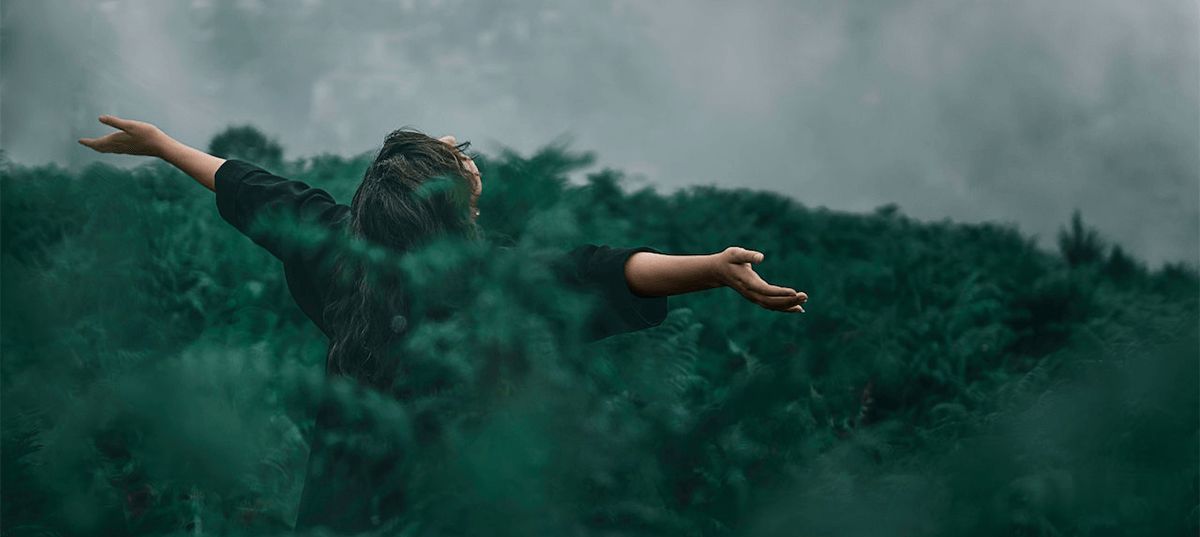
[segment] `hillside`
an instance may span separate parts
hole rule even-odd
[[[1059,252],[1044,252],[1011,226],[914,221],[892,204],[869,214],[845,214],[763,192],[697,187],[668,196],[624,189],[622,172],[604,169],[573,187],[565,175],[592,162],[589,155],[550,145],[530,157],[509,153],[477,157],[485,185],[479,221],[493,242],[515,246],[503,257],[448,240],[401,259],[360,247],[363,258],[404,271],[415,294],[453,287],[462,315],[425,321],[406,347],[421,381],[446,387],[403,404],[323,380],[326,340],[289,296],[280,263],[219,218],[212,194],[170,166],[155,160],[128,171],[97,164],[75,175],[53,166],[28,169],[4,161],[0,186],[2,317],[0,503],[3,535],[286,534],[295,517],[315,404],[331,401],[406,445],[414,464],[395,470],[413,506],[405,535],[1184,535],[1200,530],[1200,280],[1194,268],[1178,263],[1152,271],[1089,229],[1079,215],[1063,226]],[[766,311],[727,288],[669,298],[671,313],[662,326],[580,347],[555,321],[578,298],[521,267],[526,256],[583,243],[652,247],[670,254],[707,254],[735,244],[766,253],[756,271],[767,281],[809,293],[804,316]],[[268,170],[321,188],[348,204],[371,157],[288,159],[271,157]],[[314,229],[279,225],[301,242],[331,240]],[[465,271],[487,258],[482,274]]]

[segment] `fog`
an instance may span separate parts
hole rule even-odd
[[[130,167],[146,158],[97,154],[74,141],[110,132],[95,120],[100,113],[151,122],[184,143],[204,149],[210,137],[229,125],[251,123],[284,145],[286,159],[334,152],[348,157],[378,148],[387,132],[407,124],[435,136],[452,134],[488,153],[506,147],[526,154],[557,140],[597,154],[597,165],[629,172],[631,189],[649,185],[664,194],[693,185],[764,189],[792,197],[807,206],[862,212],[891,202],[916,219],[1013,222],[1049,249],[1076,207],[1086,222],[1151,265],[1177,261],[1200,266],[1200,18],[1194,0],[1135,2],[1064,0],[919,0],[885,3],[864,0],[719,2],[714,0],[389,0],[194,0],[10,0],[0,5],[0,146],[13,162],[30,165],[54,162],[76,169],[97,160]]]

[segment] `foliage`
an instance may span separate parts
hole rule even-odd
[[[283,156],[283,148],[275,141],[269,139],[256,128],[251,125],[229,126],[211,139],[208,149],[208,153],[222,158],[242,160],[255,163],[269,169],[277,169],[282,164]]]
[[[404,461],[381,476],[404,487],[408,514],[380,535],[1067,535],[1195,533],[1200,522],[1197,329],[1200,286],[1195,269],[1178,262],[1153,271],[1074,219],[1055,256],[1009,226],[913,221],[893,205],[862,215],[814,209],[773,193],[696,187],[667,196],[623,190],[620,171],[593,172],[584,186],[570,186],[564,176],[592,161],[558,144],[527,158],[512,152],[477,159],[485,181],[479,220],[493,241],[480,247],[442,240],[403,257],[357,244],[350,251],[405,275],[414,299],[454,307],[409,320],[404,400],[356,388],[322,375],[327,340],[294,305],[278,262],[219,218],[211,195],[171,167],[156,161],[128,171],[97,164],[75,175],[52,166],[28,169],[5,163],[0,183],[2,312],[0,513],[3,535],[287,535],[295,520],[316,408],[332,408],[360,423],[360,434],[334,438],[349,456],[373,461],[383,440],[404,451]],[[727,289],[671,297],[670,317],[659,327],[583,345],[577,336],[589,297],[561,287],[529,260],[584,242],[698,255],[738,245],[766,253],[756,270],[768,281],[808,291],[807,315],[786,315],[761,309]],[[370,160],[368,153],[352,159],[328,156],[279,163],[288,174],[348,202]],[[285,219],[277,230],[301,243],[334,240],[325,233]]]
[[[1105,241],[1101,239],[1097,231],[1086,228],[1083,223],[1080,211],[1076,210],[1072,216],[1070,231],[1060,230],[1058,238],[1059,249],[1067,262],[1071,267],[1100,262],[1104,257],[1104,251],[1106,247]]]

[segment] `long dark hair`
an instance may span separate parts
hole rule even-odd
[[[389,134],[355,194],[351,205],[349,233],[371,244],[388,248],[395,254],[409,252],[440,236],[452,235],[478,241],[484,237],[472,217],[475,210],[474,181],[461,156],[470,142],[455,147],[412,129],[401,128]],[[341,291],[327,304],[323,314],[331,337],[326,363],[326,374],[351,377],[368,386],[385,391],[389,390],[401,365],[392,345],[406,332],[406,321],[410,316],[401,276],[395,271],[374,270],[342,252],[335,254],[332,285]],[[448,188],[428,189],[432,180],[449,180]]]

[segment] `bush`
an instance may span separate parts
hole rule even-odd
[[[1104,257],[1106,245],[1096,230],[1084,227],[1080,212],[1077,208],[1073,213],[1070,231],[1063,229],[1059,231],[1058,240],[1059,250],[1067,262],[1072,267],[1100,262]]]
[[[256,128],[250,125],[231,126],[213,137],[209,144],[208,153],[223,158],[244,160],[269,169],[278,169],[282,165],[283,155],[282,147],[275,140],[270,140]]]

